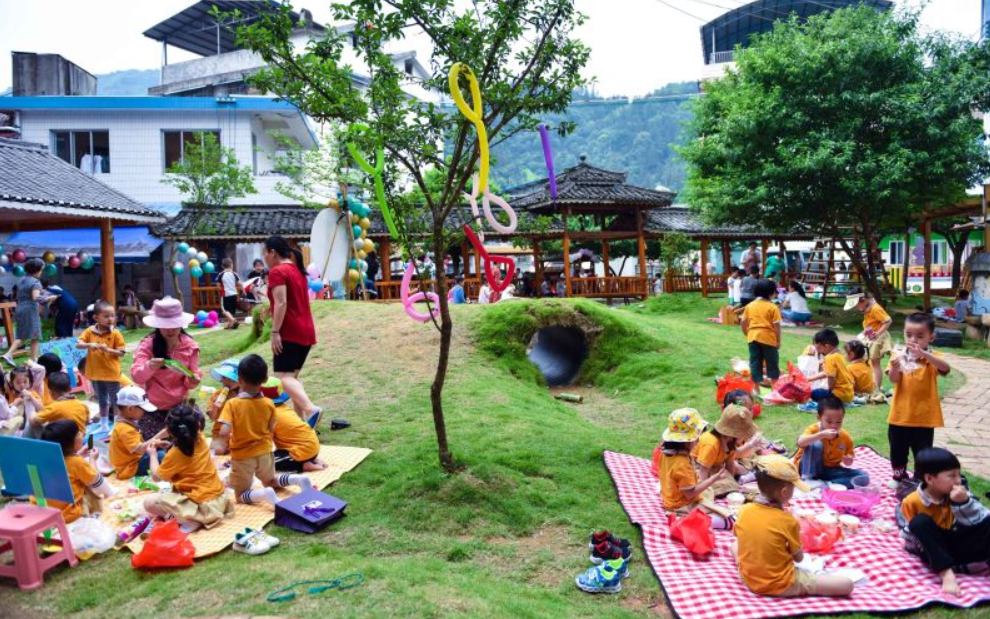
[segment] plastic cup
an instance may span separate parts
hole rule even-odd
[[[853,490],[860,491],[867,491],[870,485],[870,479],[869,475],[864,474],[852,478],[851,482]]]
[[[839,523],[847,534],[851,534],[856,532],[860,524],[860,520],[858,517],[851,515],[846,514],[838,516]]]

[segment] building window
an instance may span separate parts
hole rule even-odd
[[[52,131],[52,150],[57,156],[86,173],[110,173],[110,148],[108,131],[88,131]]]
[[[944,265],[949,263],[950,261],[947,242],[943,240],[939,241],[932,241],[931,245],[932,247],[932,264],[937,265]]]
[[[167,172],[170,167],[184,158],[185,151],[189,143],[195,143],[199,138],[198,134],[213,134],[216,138],[217,142],[220,143],[220,130],[184,130],[182,131],[163,131],[164,157],[164,170]]]
[[[891,241],[889,245],[889,255],[888,264],[892,266],[903,266],[904,262],[904,250],[905,246],[904,241]]]

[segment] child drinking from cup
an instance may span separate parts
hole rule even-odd
[[[863,471],[851,468],[854,461],[854,443],[850,434],[842,427],[845,413],[845,407],[842,401],[834,397],[826,397],[819,401],[817,414],[818,422],[809,425],[797,440],[798,450],[794,457],[794,464],[799,467],[802,479],[814,479],[841,484],[850,488],[853,478],[864,476],[868,479],[868,475]]]

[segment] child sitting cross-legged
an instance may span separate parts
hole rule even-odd
[[[809,489],[800,479],[798,471],[793,462],[781,455],[766,455],[756,459],[756,478],[760,493],[755,502],[742,507],[735,525],[736,547],[735,551],[740,576],[744,584],[753,592],[761,595],[781,597],[824,596],[847,596],[852,592],[853,582],[847,578],[828,575],[814,575],[796,568],[795,563],[803,561],[804,555],[800,539],[800,527],[796,518],[785,509],[793,494],[795,486],[805,492]]]
[[[736,479],[748,472],[736,462],[737,449],[743,452],[748,452],[758,447],[751,442],[762,442],[762,437],[758,436],[758,430],[752,419],[752,413],[743,406],[730,405],[723,409],[720,419],[711,430],[701,435],[692,453],[699,481],[704,481],[723,470],[729,473],[726,477],[712,485],[713,496],[719,497],[738,490],[739,486]]]
[[[808,426],[797,440],[798,451],[794,457],[794,463],[798,466],[803,479],[815,479],[828,482],[835,482],[850,488],[853,477],[868,476],[865,472],[850,467],[854,460],[854,445],[852,437],[842,426],[846,408],[840,399],[833,397],[820,399],[817,414],[819,421]]]
[[[278,378],[272,377],[262,386],[261,393],[275,404],[275,423],[273,431],[273,440],[275,445],[274,462],[276,471],[296,473],[323,470],[327,468],[327,464],[319,460],[320,444],[316,431],[300,418],[298,414],[286,403],[290,398],[282,389],[282,383]]]
[[[80,430],[74,421],[67,419],[53,421],[45,425],[41,433],[41,440],[57,443],[61,448],[73,495],[74,502],[70,503],[53,500],[48,501],[50,506],[61,510],[66,524],[71,523],[85,515],[94,515],[100,512],[101,498],[111,498],[115,493],[114,489],[95,468],[96,450],[90,450],[89,461],[79,455],[83,448],[84,433]]]
[[[79,432],[84,436],[90,416],[90,412],[86,404],[76,398],[74,394],[70,393],[71,388],[68,375],[64,372],[55,372],[47,377],[47,388],[53,399],[51,403],[46,405],[42,411],[35,416],[31,423],[35,427],[39,429],[48,423],[59,420],[66,419],[75,423]]]
[[[241,392],[226,403],[218,420],[223,426],[220,433],[222,438],[228,439],[231,458],[231,472],[228,485],[234,490],[238,502],[249,504],[264,500],[274,505],[279,501],[275,489],[294,484],[307,491],[313,487],[307,476],[286,473],[276,476],[272,451],[273,430],[275,425],[275,405],[261,394],[261,389],[268,377],[267,363],[258,355],[252,354],[247,356],[237,365]],[[264,484],[264,489],[252,489],[253,481],[256,476]]]
[[[810,383],[827,378],[828,388],[814,389],[811,394],[812,401],[800,406],[799,410],[810,412],[817,410],[817,402],[823,398],[833,396],[847,404],[852,402],[854,398],[853,380],[842,354],[838,351],[839,341],[837,334],[834,330],[827,328],[821,330],[815,334],[813,341],[816,351],[823,356],[823,372],[806,377]]]
[[[166,419],[166,427],[172,446],[160,462],[154,445],[149,444],[146,449],[150,462],[150,470],[155,481],[169,481],[172,485],[172,492],[160,493],[145,500],[144,508],[150,514],[164,519],[175,518],[183,531],[190,532],[202,527],[213,528],[225,518],[234,516],[234,507],[217,472],[206,438],[202,433],[202,415],[190,405],[182,404],[172,409]]]
[[[210,398],[207,410],[207,414],[213,422],[211,434],[211,451],[216,455],[224,455],[229,453],[229,447],[226,440],[220,434],[223,425],[218,421],[224,407],[228,401],[239,393],[238,370],[239,359],[225,359],[218,367],[212,369],[210,373],[213,378],[221,383],[222,387],[214,392]]]
[[[921,485],[903,500],[899,508],[898,521],[902,526],[902,535],[908,548],[917,551],[928,566],[938,574],[942,581],[942,589],[947,595],[958,596],[960,592],[954,567],[990,561],[990,511],[972,496],[964,485],[960,472],[960,462],[954,454],[943,448],[929,447],[922,450],[915,455],[915,474]]]
[[[137,424],[146,412],[155,412],[158,408],[149,401],[144,390],[136,386],[130,386],[119,390],[117,394],[117,419],[110,437],[109,454],[110,463],[115,469],[117,478],[123,481],[134,477],[147,475],[150,469],[151,458],[148,452],[149,447],[156,451],[159,460],[165,457],[165,451],[156,449],[167,434],[167,429],[163,429],[159,434],[144,442]]]
[[[702,501],[706,498],[713,500],[714,496],[710,489],[716,482],[732,477],[724,467],[703,481],[698,479],[691,453],[707,425],[695,409],[683,408],[673,411],[668,417],[668,428],[664,430],[661,443],[653,453],[653,473],[658,476],[663,506],[666,511],[678,515],[686,515],[698,507],[707,512],[712,510]],[[716,529],[732,529],[732,520],[712,513],[712,526]]]
[[[845,344],[845,350],[848,370],[853,380],[853,387],[855,396],[869,397],[873,395],[876,390],[873,372],[868,360],[866,347],[860,340],[853,340]]]

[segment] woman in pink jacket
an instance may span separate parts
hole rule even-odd
[[[131,373],[134,382],[146,390],[149,401],[159,408],[156,412],[145,413],[138,425],[145,440],[149,439],[165,428],[165,420],[170,409],[186,401],[189,391],[198,387],[202,376],[199,367],[199,347],[193,338],[184,332],[184,328],[193,320],[193,315],[183,312],[181,303],[174,298],[166,297],[154,302],[151,313],[143,319],[144,324],[155,329],[153,333],[143,339],[134,355]],[[166,360],[178,361],[194,374],[191,378],[181,371],[164,365]]]

